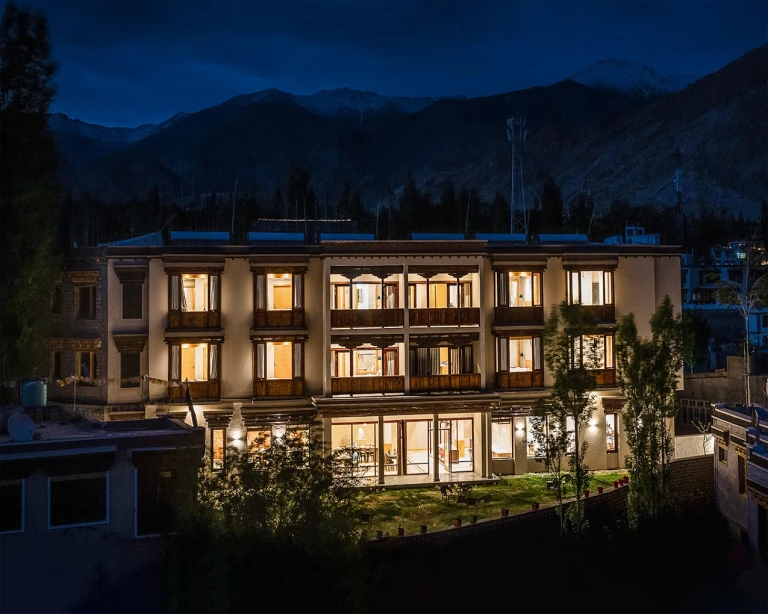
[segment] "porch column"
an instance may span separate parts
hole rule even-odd
[[[438,483],[440,479],[439,474],[439,448],[438,450],[439,442],[439,424],[438,415],[436,412],[433,416],[433,440],[432,444],[433,450],[433,480]]]
[[[479,287],[479,295],[481,298],[480,304],[479,329],[479,352],[480,360],[475,359],[476,365],[480,373],[480,390],[485,393],[488,382],[487,374],[489,370],[486,342],[487,335],[486,326],[486,306],[483,300],[483,296],[485,276],[485,262],[481,259],[479,266],[479,272],[477,276]],[[490,305],[493,305],[493,298],[491,294],[491,300]]]
[[[332,418],[322,418],[322,439],[323,453],[326,457],[330,458],[332,451]]]
[[[486,420],[487,435],[486,442],[486,448],[484,451],[484,455],[486,462],[486,477],[492,477],[493,473],[492,454],[492,446],[493,442],[492,435],[492,411],[485,414]]]
[[[488,464],[486,451],[489,445],[487,426],[487,414],[484,412],[480,414],[480,428],[481,472],[482,477],[484,478],[488,476]]]
[[[383,415],[378,415],[378,444],[377,442],[378,449],[378,484],[382,485],[385,483],[384,478],[385,459],[384,454],[384,419]]]
[[[403,327],[404,333],[403,342],[404,354],[403,358],[404,390],[405,395],[410,394],[410,345],[409,338],[410,334],[409,327],[409,310],[410,306],[408,302],[409,295],[408,290],[408,265],[404,263],[403,270],[403,300],[404,318]]]
[[[324,333],[322,375],[323,373],[323,397],[332,397],[331,366],[332,355],[331,348],[331,322],[330,297],[331,286],[330,281],[330,264],[326,258],[323,263],[322,280],[323,329]]]

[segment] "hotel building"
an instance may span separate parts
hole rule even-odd
[[[249,245],[230,245],[227,233],[173,233],[169,243],[155,235],[75,252],[54,296],[51,379],[81,375],[80,383],[49,384],[49,399],[110,419],[171,415],[191,421],[184,395],[188,384],[199,424],[204,425],[212,470],[224,469],[230,452],[258,440],[264,445],[293,428],[303,433],[313,429],[337,459],[374,484],[424,484],[442,481],[492,479],[494,475],[543,471],[528,418],[534,403],[549,396],[553,380],[545,366],[542,334],[546,316],[563,300],[580,305],[599,320],[599,334],[575,343],[577,349],[595,343],[600,357],[596,370],[598,409],[585,434],[590,445],[586,461],[592,469],[622,468],[627,447],[620,414],[624,401],[616,382],[614,336],[618,319],[633,311],[640,335],[650,335],[649,319],[666,294],[680,308],[680,254],[676,246],[573,243],[570,236],[542,236],[539,244],[526,244],[514,235],[483,235],[482,240],[458,240],[453,236],[430,235],[409,241],[375,241],[371,235],[322,235],[311,245],[298,233],[249,233]]]

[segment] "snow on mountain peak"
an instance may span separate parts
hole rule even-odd
[[[589,65],[572,75],[570,79],[587,86],[613,90],[632,95],[646,96],[658,95],[681,90],[694,81],[699,77],[676,75],[662,75],[651,67],[640,63],[622,59],[612,58],[607,58]]]

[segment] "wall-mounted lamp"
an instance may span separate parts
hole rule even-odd
[[[589,419],[589,426],[591,427],[595,427],[597,424],[597,419],[594,417],[593,417]]]
[[[517,421],[515,425],[517,431],[523,431],[524,429],[524,422],[522,421]]]

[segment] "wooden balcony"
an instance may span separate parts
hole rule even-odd
[[[496,377],[496,388],[501,389],[532,388],[539,388],[543,387],[543,371],[530,371],[528,372],[497,372]]]
[[[332,378],[331,383],[332,394],[365,394],[388,393],[400,393],[404,392],[405,386],[405,376],[364,376],[362,377],[336,377]]]
[[[190,392],[193,401],[205,399],[219,399],[221,395],[221,383],[218,379],[214,381],[199,381],[189,382]],[[168,385],[168,396],[170,401],[184,401],[185,397],[185,392],[184,385]]]
[[[475,326],[480,324],[480,308],[431,308],[429,309],[409,309],[409,325],[417,327],[422,326]]]
[[[292,309],[288,310],[254,311],[254,322],[253,326],[255,329],[268,328],[304,328],[304,309]]]
[[[609,304],[607,305],[581,305],[583,311],[587,316],[591,317],[600,322],[615,322],[615,304]]]
[[[414,393],[431,392],[447,392],[480,391],[480,373],[467,373],[465,374],[445,374],[426,376],[410,376],[410,392]]]
[[[601,369],[592,371],[592,373],[595,377],[597,386],[616,386],[616,378],[615,369]]]
[[[168,316],[168,329],[202,329],[221,328],[221,311],[169,311]]]
[[[529,306],[519,307],[497,306],[495,309],[495,324],[543,324],[544,320],[544,311],[542,306]]]
[[[273,397],[292,397],[304,395],[304,385],[303,378],[294,378],[292,379],[258,380],[254,380],[253,385],[253,396],[256,398]]]
[[[404,322],[404,309],[341,309],[339,310],[331,310],[331,324],[332,328],[371,328],[402,327]]]

